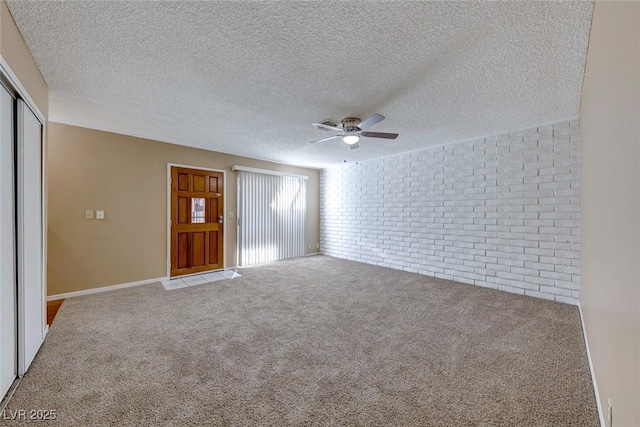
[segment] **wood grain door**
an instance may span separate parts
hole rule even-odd
[[[171,277],[223,268],[223,225],[224,215],[223,204],[224,190],[223,173],[187,168],[171,167]]]

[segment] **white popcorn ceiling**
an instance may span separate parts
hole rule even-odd
[[[589,2],[271,2],[155,2],[8,1],[9,8],[50,89],[50,120],[272,161],[321,168],[339,163],[369,159],[576,117],[578,113],[593,3]],[[369,130],[400,133],[398,140],[364,139],[355,151],[339,140],[315,144],[308,141],[332,135],[312,127],[311,122],[355,116],[363,119],[377,111],[388,118]]]

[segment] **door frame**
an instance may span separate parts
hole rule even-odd
[[[227,235],[227,214],[226,209],[227,181],[226,170],[220,169],[175,163],[167,162],[167,215],[166,220],[167,234],[166,232],[167,242],[166,275],[167,279],[171,279],[171,203],[172,199],[171,188],[171,167],[177,167],[202,170],[206,171],[222,173],[224,182],[223,189],[224,193],[222,207],[224,213],[223,232],[223,269],[227,269],[227,261],[226,252],[228,236]],[[189,274],[177,277],[183,277],[191,275]],[[204,274],[202,273],[193,273],[196,274]]]

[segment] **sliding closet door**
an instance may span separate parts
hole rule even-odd
[[[31,110],[22,100],[17,100],[17,121],[18,208],[18,257],[19,325],[20,341],[19,376],[25,373],[44,339],[45,315],[45,304],[43,271],[42,180],[42,126]]]
[[[241,171],[238,176],[239,220],[239,265],[244,266],[305,255],[306,217],[306,180],[298,177],[271,175]]]
[[[15,210],[14,151],[14,109],[14,98],[0,85],[0,349],[0,401],[5,394],[16,377],[17,373],[17,303],[15,217]]]

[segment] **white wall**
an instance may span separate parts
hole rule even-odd
[[[579,123],[575,120],[420,151],[323,170],[320,176],[320,249],[324,254],[567,303],[577,304],[580,283],[579,266],[580,237],[579,188]],[[360,145],[366,150],[366,141]]]
[[[580,302],[582,306],[586,331],[600,398],[606,415],[609,399],[613,406],[613,426],[640,426],[640,3],[628,2],[596,2],[593,17],[580,112],[583,162],[581,205],[582,209],[581,227],[583,231],[582,264],[581,272],[583,289]]]

